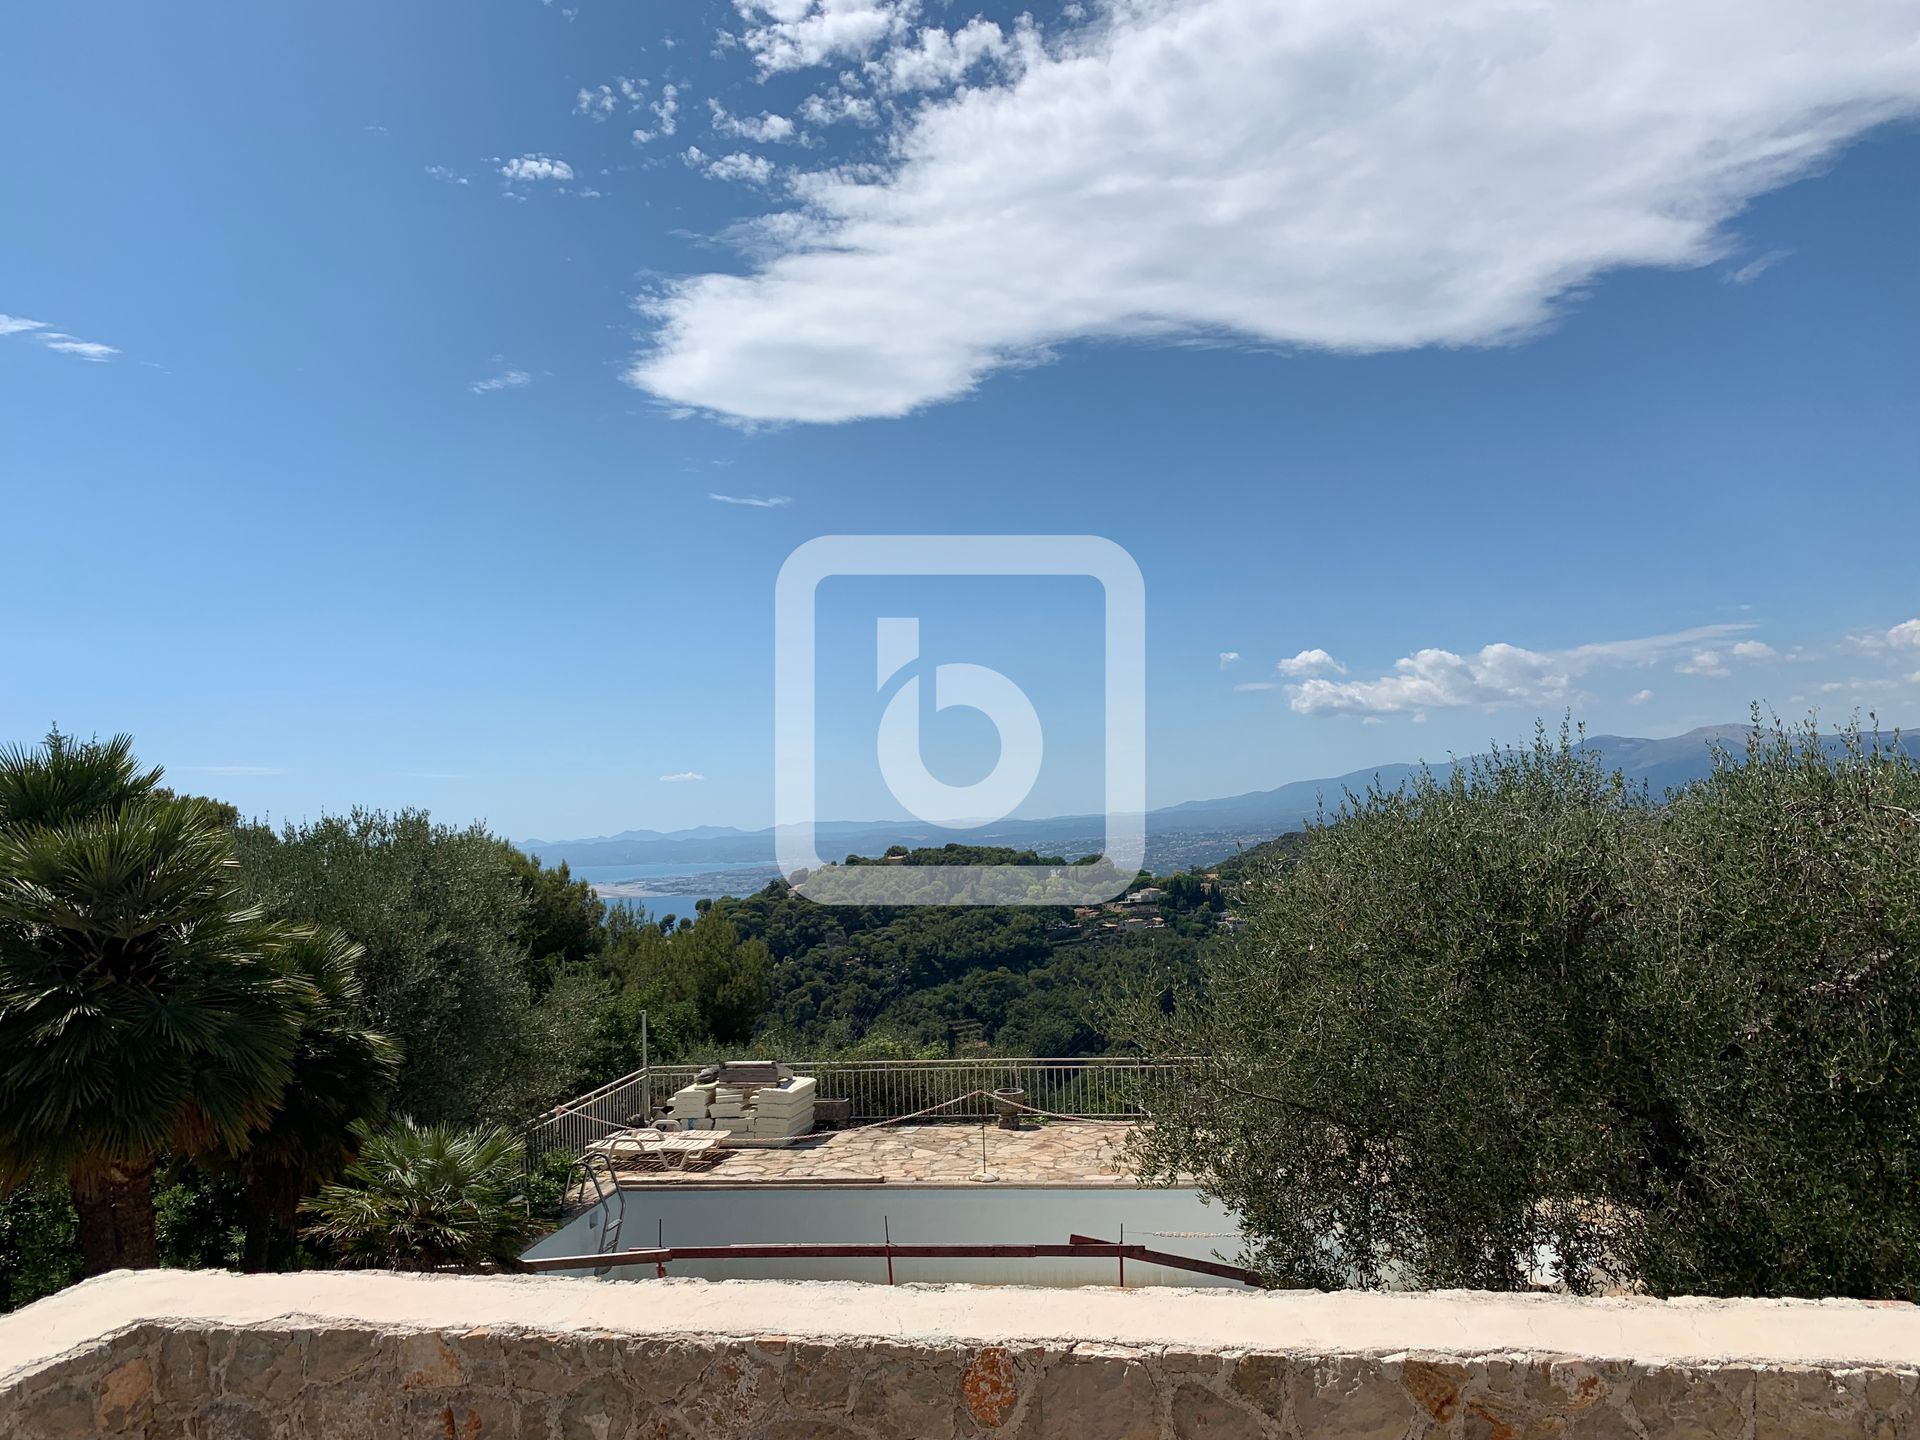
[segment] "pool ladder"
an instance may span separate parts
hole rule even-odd
[[[599,1254],[610,1254],[616,1251],[624,1220],[624,1195],[610,1161],[604,1154],[587,1153],[571,1169],[579,1175],[579,1189],[583,1196],[590,1186],[595,1196],[595,1206],[602,1214]],[[593,1270],[596,1277],[605,1277],[612,1271],[612,1265],[602,1265]],[[567,1189],[571,1192],[574,1187],[571,1174]]]

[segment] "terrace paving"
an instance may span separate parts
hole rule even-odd
[[[669,1169],[621,1170],[621,1188],[762,1185],[950,1185],[974,1183],[983,1170],[1005,1186],[1132,1186],[1136,1183],[1124,1160],[1124,1146],[1133,1126],[1125,1122],[1064,1121],[1003,1130],[993,1125],[945,1123],[898,1124],[806,1136],[786,1148],[722,1148],[713,1162],[682,1171]]]

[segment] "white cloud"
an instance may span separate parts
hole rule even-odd
[[[509,183],[553,180],[558,181],[572,181],[575,172],[566,161],[541,154],[527,154],[501,162],[499,172]]]
[[[762,143],[792,142],[798,135],[798,129],[788,117],[764,111],[757,117],[731,115],[719,101],[710,99],[711,127],[716,133]]]
[[[635,128],[632,133],[632,142],[637,145],[643,145],[657,138],[673,136],[677,132],[680,88],[672,84],[662,85],[660,100],[653,102],[650,108],[655,118],[655,129]]]
[[[901,38],[908,32],[908,19],[916,7],[914,0],[804,0],[735,0],[735,8],[748,23],[740,38],[764,75],[819,65],[832,59],[862,59],[887,41]]]
[[[1881,654],[1890,649],[1920,648],[1920,618],[1898,623],[1886,630],[1850,635],[1845,639],[1844,648],[1860,654]]]
[[[45,322],[22,318],[0,313],[0,336],[4,336],[46,329]]]
[[[1341,674],[1347,673],[1347,667],[1339,662],[1324,649],[1316,648],[1302,651],[1291,658],[1278,661],[1276,668],[1280,674],[1288,676],[1301,676],[1323,671],[1330,671]]]
[[[737,152],[711,159],[696,147],[690,147],[684,156],[688,163],[702,169],[710,178],[764,185],[771,179],[775,166],[766,157]]]
[[[465,186],[469,184],[468,177],[460,174],[445,166],[439,165],[429,165],[424,167],[425,171],[429,176],[441,182],[458,186]]]
[[[1766,660],[1779,658],[1779,652],[1765,642],[1753,640],[1746,640],[1735,643],[1730,650],[1731,655],[1737,658],[1747,660]]]
[[[1728,251],[1724,223],[1754,197],[1807,172],[1865,129],[1920,109],[1920,62],[1911,1],[1634,0],[1552,5],[1520,0],[1128,0],[1024,59],[1013,77],[898,112],[882,179],[805,176],[798,190],[809,224],[791,226],[791,245],[747,275],[707,274],[678,283],[657,307],[657,346],[630,368],[630,382],[669,402],[756,420],[834,421],[899,414],[964,393],[999,366],[1037,359],[1071,338],[1210,336],[1347,353],[1516,342],[1538,332],[1593,278],[1616,267],[1700,267]],[[749,24],[743,38],[764,72],[869,55],[906,39],[907,9],[877,0],[735,0]]]
[[[1724,678],[1732,674],[1723,655],[1711,649],[1703,648],[1697,650],[1674,666],[1675,673],[1712,678]]]
[[[1696,650],[1702,641],[1724,638],[1748,628],[1743,625],[1710,625],[1671,634],[1589,644],[1558,651],[1534,651],[1501,642],[1465,656],[1440,648],[1426,648],[1396,661],[1390,674],[1371,680],[1335,681],[1318,676],[1288,687],[1290,708],[1299,713],[1392,713],[1467,706],[1538,705],[1563,703],[1573,696],[1576,679],[1603,667],[1638,668]]]
[[[1629,697],[1629,703],[1635,705],[1642,705],[1655,698],[1655,692],[1650,689],[1642,689]]]
[[[758,508],[775,508],[787,506],[791,503],[791,497],[783,495],[762,497],[756,496],[735,496],[710,492],[708,498],[713,501],[725,504]]]
[[[1279,688],[1277,682],[1263,682],[1245,682],[1236,684],[1232,687],[1235,692],[1267,692]]]
[[[583,87],[578,91],[574,108],[575,113],[585,115],[596,122],[603,122],[610,118],[618,106],[612,87],[603,84],[596,87]]]
[[[1242,658],[1240,652],[1234,651],[1221,651],[1219,655],[1219,667],[1224,670],[1237,663]]]
[[[827,126],[849,120],[864,126],[876,124],[879,118],[879,111],[875,102],[867,97],[847,94],[837,86],[826,91],[806,97],[799,106],[799,114],[808,123],[819,126]]]
[[[998,25],[978,17],[952,33],[938,28],[923,28],[918,34],[916,42],[892,47],[880,58],[867,64],[866,73],[880,89],[892,92],[943,89],[962,80],[971,69],[984,62],[1005,59],[1010,44]]]
[[[704,781],[706,777],[699,772],[685,771],[658,776],[659,781],[665,783],[683,783]]]
[[[471,393],[484,394],[510,389],[523,388],[531,384],[531,375],[527,372],[515,369],[509,369],[491,377],[473,382],[469,386]]]

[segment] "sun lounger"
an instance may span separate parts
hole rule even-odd
[[[637,1129],[613,1135],[588,1147],[590,1152],[603,1154],[614,1168],[644,1169],[649,1168],[686,1169],[692,1161],[708,1157],[720,1145],[723,1135],[714,1131],[665,1134],[653,1129]]]

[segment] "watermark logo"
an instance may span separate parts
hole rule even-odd
[[[1145,855],[1144,586],[1138,566],[1123,548],[1099,536],[826,536],[808,542],[790,554],[777,579],[775,601],[775,831],[778,866],[802,896],[831,904],[1074,905],[1101,903],[1121,893],[1140,868]],[[1088,577],[1100,584],[1104,842],[1097,860],[1063,866],[1004,865],[827,864],[818,845],[817,644],[818,591],[824,580],[840,577]],[[985,665],[956,661],[931,667],[931,698],[935,711],[961,707],[981,712],[998,733],[999,757],[990,773],[969,785],[949,785],[930,771],[921,742],[922,689],[920,617],[883,614],[873,625],[876,692],[906,673],[880,716],[874,754],[887,788],[907,813],[931,825],[965,829],[1005,819],[1031,794],[1046,761],[1046,729],[1030,697],[1007,674]]]

